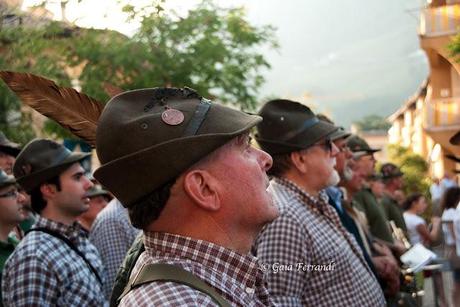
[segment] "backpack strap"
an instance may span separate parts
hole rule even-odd
[[[26,235],[31,232],[43,232],[48,234],[54,237],[59,239],[68,245],[88,266],[97,279],[100,284],[103,285],[102,279],[93,265],[89,262],[81,251],[67,238],[61,234],[55,231],[42,227],[36,227],[38,228],[33,228],[27,231]]]
[[[229,307],[231,306],[217,291],[202,280],[190,272],[172,264],[155,263],[157,264],[145,264],[137,274],[131,278],[128,284],[119,299],[120,300],[131,290],[143,284],[158,281],[164,281],[173,282],[186,285],[209,296],[221,307]]]

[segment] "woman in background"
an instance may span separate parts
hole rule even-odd
[[[460,243],[454,230],[454,222],[460,219],[460,212],[458,206],[460,199],[460,187],[452,187],[446,190],[441,200],[441,207],[443,211],[441,219],[442,221],[442,229],[444,237],[445,249],[445,257],[450,260],[453,268],[453,274],[454,286],[452,296],[453,302],[455,302],[456,306],[460,306],[460,268],[459,266],[460,258],[456,251],[457,246],[456,245]]]
[[[418,193],[414,193],[409,196],[404,202],[403,207],[405,211],[403,215],[408,231],[410,241],[412,245],[419,243],[421,243],[427,247],[428,247],[439,237],[440,231],[440,217],[433,217],[431,221],[432,223],[432,227],[430,231],[426,222],[423,218],[419,216],[425,211],[427,207],[427,203],[425,198],[422,194]]]
[[[403,207],[405,211],[403,215],[407,228],[409,239],[412,245],[419,243],[423,244],[425,247],[429,248],[432,243],[438,239],[441,227],[440,218],[435,216],[431,218],[432,226],[430,231],[425,220],[420,215],[427,209],[427,203],[425,197],[420,193],[414,193],[407,197],[403,204]],[[439,295],[439,306],[448,306],[446,297],[444,291],[442,276],[441,272],[437,271],[433,271],[432,278],[433,276],[433,283],[436,288]]]

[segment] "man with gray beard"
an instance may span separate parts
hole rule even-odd
[[[266,271],[269,291],[276,303],[282,306],[384,306],[385,302],[382,291],[359,246],[354,238],[343,226],[337,213],[328,203],[328,198],[324,189],[339,182],[339,176],[334,167],[339,150],[330,138],[338,128],[332,124],[322,121],[307,107],[294,101],[277,99],[267,102],[259,113],[264,119],[263,123],[258,123],[256,139],[261,147],[273,156],[273,165],[268,173],[273,177],[269,189],[279,209],[280,216],[264,228],[257,238],[253,251],[262,263]],[[331,264],[334,269],[327,271],[319,271],[310,268]]]

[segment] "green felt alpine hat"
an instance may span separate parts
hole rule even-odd
[[[381,174],[383,179],[385,180],[389,179],[403,176],[404,174],[397,165],[396,165],[392,163],[386,163],[382,165],[380,171]]]
[[[3,152],[14,157],[16,157],[19,153],[21,150],[21,149],[20,145],[11,141],[5,136],[3,132],[0,132],[0,152]]]
[[[101,165],[94,173],[95,178],[118,198],[124,206],[129,207],[161,186],[177,177],[191,166],[235,137],[247,131],[262,120],[259,116],[251,115],[212,102],[199,96],[194,90],[187,88],[150,88],[124,92],[112,98],[105,107],[99,121],[96,136],[96,149]]]
[[[370,154],[373,153],[380,151],[382,149],[379,149],[371,148],[367,142],[362,138],[356,135],[351,135],[347,140],[347,145],[353,153],[354,152],[366,152]]]
[[[80,161],[88,157],[91,153],[72,152],[63,145],[47,139],[35,139],[28,143],[18,155],[13,166],[13,173],[20,186],[29,193],[36,187],[50,179],[61,174],[65,170],[72,164]]]
[[[306,106],[294,101],[282,99],[278,99],[267,102],[258,113],[264,120],[257,125],[257,133],[255,137],[261,148],[272,155],[283,154],[304,149],[329,136],[339,129],[336,126],[320,119]]]

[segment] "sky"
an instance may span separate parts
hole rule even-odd
[[[418,88],[429,73],[429,66],[424,52],[420,49],[417,31],[420,10],[425,2],[421,0],[342,0],[328,1],[306,0],[216,0],[222,6],[245,6],[249,21],[256,25],[273,25],[276,29],[275,33],[280,45],[279,50],[260,49],[272,66],[270,70],[264,71],[266,82],[259,91],[259,100],[263,101],[268,97],[278,97],[292,99],[305,103],[317,111],[326,113],[338,124],[348,127],[352,121],[361,119],[364,115],[377,114],[385,117],[396,111]],[[119,2],[129,2],[122,0],[82,0],[77,5],[77,0],[70,0],[67,18],[80,26],[115,29],[128,35],[133,33],[138,25],[124,23],[125,17],[119,10]],[[184,12],[198,2],[194,0],[167,0],[166,5],[180,12]],[[147,0],[130,0],[130,4],[146,4]],[[32,5],[35,0],[24,0],[24,7]],[[49,8],[60,18],[59,10]]]

